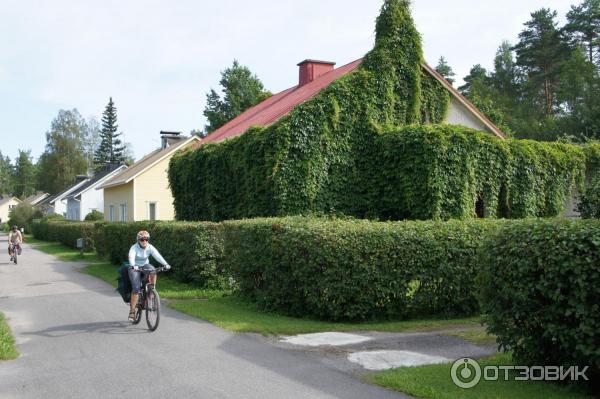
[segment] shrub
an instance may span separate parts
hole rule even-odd
[[[93,210],[85,216],[84,221],[100,221],[104,220],[104,216],[102,212],[99,211],[94,209],[95,210]]]
[[[43,216],[41,220],[46,221],[64,221],[66,220],[64,216],[54,213],[53,213]]]
[[[577,205],[577,211],[580,212],[582,218],[600,218],[600,173],[593,178],[591,182],[586,188],[584,192],[580,197],[580,201]]]
[[[37,239],[51,241],[57,241],[69,247],[73,248],[77,248],[77,239],[84,238],[84,251],[92,251],[94,248],[94,242],[93,238],[94,230],[94,224],[89,222],[48,221],[37,221],[32,224],[33,235]]]
[[[16,207],[12,209],[9,213],[9,217],[8,224],[11,226],[16,224],[19,228],[23,227],[26,233],[31,230],[31,224],[34,218],[39,218],[42,216],[40,211],[36,209],[27,203],[21,203]]]
[[[486,238],[481,250],[482,273],[480,278],[482,306],[489,331],[497,336],[500,347],[511,351],[518,362],[522,364],[538,365],[590,366],[594,379],[600,376],[600,221],[595,220],[578,221],[554,220],[527,220],[505,224],[495,233]]]
[[[241,293],[257,301],[262,308],[299,316],[311,316],[326,319],[369,319],[381,317],[402,317],[418,315],[459,315],[472,314],[478,310],[477,291],[473,285],[477,269],[476,254],[481,238],[495,223],[481,221],[459,222],[380,222],[295,218],[276,218],[223,222],[224,258],[226,271],[238,282]]]

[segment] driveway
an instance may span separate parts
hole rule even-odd
[[[13,331],[21,355],[17,360],[0,362],[0,399],[103,398],[143,397],[148,398],[271,398],[275,399],[302,398],[407,398],[400,394],[362,383],[359,377],[364,371],[356,367],[341,367],[337,354],[321,356],[310,350],[291,349],[286,345],[275,343],[270,339],[252,334],[235,334],[164,307],[159,328],[151,334],[145,327],[145,320],[136,327],[126,322],[128,308],[111,286],[98,279],[79,273],[82,264],[61,261],[25,245],[18,265],[8,264],[6,234],[0,240],[0,307]]]

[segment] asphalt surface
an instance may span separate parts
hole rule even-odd
[[[135,327],[126,322],[128,308],[111,286],[96,278],[79,273],[82,264],[61,261],[25,245],[18,265],[8,264],[6,234],[0,237],[0,312],[4,313],[14,333],[21,356],[16,360],[0,362],[0,399],[104,398],[140,397],[149,398],[258,398],[264,399],[311,398],[408,398],[403,395],[361,382],[362,369],[345,361],[345,349],[308,350],[278,343],[274,338],[266,338],[253,334],[234,334],[163,306],[160,325],[156,332],[148,332],[144,320]],[[401,347],[408,345],[401,342],[394,344]],[[375,342],[362,347],[376,347]],[[424,349],[431,346],[424,342]]]

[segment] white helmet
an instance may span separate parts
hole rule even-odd
[[[149,240],[150,236],[151,235],[147,232],[148,231],[142,230],[137,233],[137,239],[138,241],[144,238],[148,240]]]

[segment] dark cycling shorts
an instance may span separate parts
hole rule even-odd
[[[137,272],[130,268],[128,271],[129,278],[132,286],[132,293],[140,293],[142,285],[142,279],[144,275],[147,275],[147,273]],[[138,268],[150,271],[154,271],[156,269],[150,263]]]

